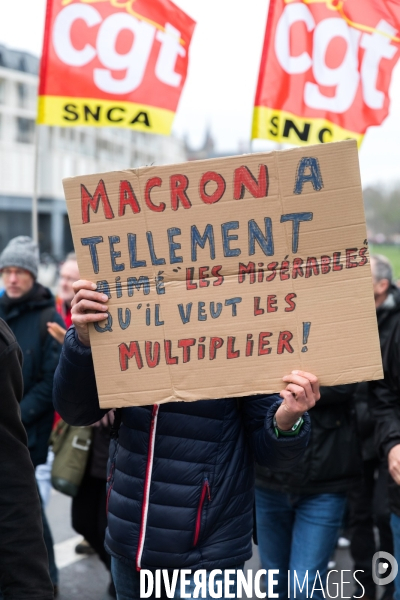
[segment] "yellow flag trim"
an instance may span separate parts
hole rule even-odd
[[[363,139],[364,135],[343,128],[323,118],[310,118],[300,117],[289,112],[260,106],[255,106],[253,114],[252,139],[258,138],[272,140],[281,143],[287,143],[297,145],[306,145],[330,142],[334,142],[349,139],[355,139],[359,148]]]
[[[105,100],[101,99],[52,96],[38,96],[38,110],[37,123],[55,126],[68,127],[75,126],[114,127],[120,127],[157,134],[170,135],[175,112],[169,110],[137,103]]]

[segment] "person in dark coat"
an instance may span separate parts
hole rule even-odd
[[[290,584],[291,596],[301,599],[310,597],[313,584],[317,578],[316,588],[312,597],[319,600],[325,597],[323,591],[316,589],[325,584],[328,562],[334,550],[345,510],[347,490],[361,478],[361,459],[352,411],[352,404],[355,385],[321,387],[321,399],[310,414],[312,427],[310,443],[298,465],[289,473],[256,465],[256,511],[257,533],[262,569],[279,569],[280,576],[275,590],[281,600],[288,598],[288,569],[290,573]],[[295,572],[301,586],[307,574],[309,583],[301,590],[298,586],[294,595]]]
[[[354,399],[355,405],[358,435],[361,442],[363,465],[363,478],[359,485],[353,488],[349,494],[349,505],[351,541],[351,551],[355,570],[359,570],[358,578],[366,593],[361,597],[361,588],[357,589],[354,596],[370,600],[374,599],[377,591],[372,572],[372,559],[375,552],[382,551],[393,554],[393,540],[390,525],[390,511],[388,499],[388,486],[389,480],[387,459],[379,456],[376,447],[374,438],[376,421],[372,413],[373,399],[370,382],[358,383]],[[371,256],[371,266],[378,326],[381,347],[385,346],[387,338],[391,333],[392,314],[400,309],[400,292],[392,283],[392,268],[385,256]],[[390,583],[382,587],[383,591],[382,600],[393,600],[394,584]],[[375,526],[379,534],[378,546],[376,543]]]
[[[26,433],[21,422],[19,404],[23,395],[22,360],[22,353],[12,332],[4,321],[0,319],[0,464],[0,596],[5,600],[18,599],[53,600],[53,586],[49,576],[47,555],[42,533],[41,511],[34,473],[28,450]]]
[[[387,313],[385,327],[385,335],[381,345],[384,379],[371,382],[373,405],[373,415],[376,421],[375,430],[376,443],[381,457],[387,460],[390,477],[389,482],[389,502],[391,514],[391,524],[394,546],[394,554],[400,566],[400,290],[389,281],[389,275],[380,283],[383,290],[378,288],[375,293],[386,293],[386,297],[380,308]],[[400,575],[398,574],[395,580],[395,589],[394,600],[400,600]],[[389,261],[383,257],[374,257],[381,263],[382,267]],[[374,281],[374,291],[376,286]],[[384,287],[386,282],[386,291]],[[385,577],[389,574],[385,573]]]
[[[309,439],[310,421],[306,410],[314,406],[319,397],[318,379],[314,376],[298,370],[283,378],[287,386],[280,394],[247,397],[241,403],[236,398],[193,402],[178,402],[123,408],[119,413],[122,421],[118,438],[111,440],[107,498],[108,524],[105,547],[112,557],[112,573],[118,597],[128,600],[140,598],[139,573],[141,569],[177,569],[204,570],[240,568],[252,553],[254,489],[254,458],[271,467],[292,468],[303,453]],[[95,291],[96,285],[86,280],[74,284],[76,295],[72,303],[72,317],[74,325],[67,333],[54,383],[54,406],[65,421],[73,425],[86,425],[99,420],[107,411],[99,408],[87,323],[104,320],[107,296]],[[277,436],[273,421],[281,433]]]
[[[39,254],[37,245],[29,237],[20,236],[11,240],[0,256],[0,268],[6,292],[0,298],[0,317],[4,319],[15,335],[23,353],[23,367],[24,393],[21,403],[21,418],[27,433],[30,455],[34,467],[47,461],[48,443],[54,417],[54,409],[52,405],[52,389],[54,373],[58,362],[61,346],[47,331],[47,321],[55,321],[62,325],[62,320],[56,311],[54,298],[49,290],[36,281],[39,263]],[[58,575],[54,559],[52,536],[43,510],[43,521],[44,535],[49,558],[50,574],[54,585],[57,586]]]

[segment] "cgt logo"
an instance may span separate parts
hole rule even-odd
[[[63,8],[56,17],[52,33],[52,43],[57,57],[66,65],[73,67],[82,67],[87,65],[97,57],[102,67],[93,68],[93,82],[98,89],[109,94],[118,95],[128,94],[139,88],[144,78],[155,39],[160,45],[154,71],[155,77],[162,83],[175,88],[181,85],[182,75],[175,70],[178,57],[186,58],[186,50],[181,41],[181,32],[167,21],[164,28],[159,28],[145,20],[140,20],[134,16],[125,12],[116,12],[104,18],[95,7],[85,4],[76,3]],[[78,22],[83,22],[88,31],[95,26],[99,26],[95,40],[95,44],[73,41],[72,31]],[[129,51],[122,53],[117,49],[122,32],[129,32],[133,38]]]
[[[372,561],[372,575],[374,583],[381,586],[386,585],[394,581],[397,575],[398,571],[398,564],[395,558],[389,553],[381,551],[374,554]]]
[[[363,31],[353,26],[349,26],[345,19],[338,17],[326,18],[316,23],[313,14],[305,4],[295,3],[285,6],[277,24],[274,45],[276,57],[282,69],[290,75],[307,73],[311,69],[316,83],[307,80],[304,86],[303,100],[306,106],[312,109],[323,110],[339,114],[345,113],[353,104],[361,81],[363,101],[371,109],[383,109],[386,95],[378,88],[381,60],[392,59],[397,52],[397,48],[392,42],[397,32],[395,28],[382,18],[374,28],[365,28],[372,32]],[[312,33],[312,48],[311,55],[306,47],[295,53],[291,49],[293,30],[300,27],[305,27],[308,33]],[[359,67],[359,55],[360,49],[364,50],[361,63]],[[329,59],[328,52],[337,57],[333,61]],[[338,56],[343,58],[338,65]],[[326,94],[326,88],[330,88]]]
[[[126,127],[138,130],[169,135],[177,106],[186,78],[189,61],[189,50],[195,23],[189,16],[169,0],[48,0],[39,89],[38,123],[56,126],[75,125]]]

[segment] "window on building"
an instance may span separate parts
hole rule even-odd
[[[33,119],[29,119],[20,117],[17,117],[17,132],[16,141],[23,143],[33,143],[34,139],[35,124]]]
[[[18,106],[21,108],[27,108],[29,104],[29,87],[28,85],[24,83],[18,82],[17,85],[17,90]]]
[[[138,165],[139,161],[139,156],[137,151],[136,150],[131,152],[130,159],[131,166],[135,167]]]
[[[110,156],[112,153],[113,146],[112,143],[107,140],[103,138],[98,138],[96,143],[97,149],[100,152],[104,154],[105,153]]]
[[[61,127],[58,130],[59,139],[58,144],[60,149],[67,149],[68,147],[68,142],[67,135],[68,137],[68,132],[67,128]]]
[[[88,155],[92,154],[94,153],[93,142],[93,136],[85,132],[80,132],[79,137],[79,150],[84,153]]]
[[[4,104],[5,103],[6,87],[6,82],[4,79],[0,79],[0,104]]]

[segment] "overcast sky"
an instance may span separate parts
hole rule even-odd
[[[237,150],[240,143],[249,141],[253,104],[266,21],[268,0],[249,0],[245,3],[228,0],[175,0],[176,4],[191,16],[197,23],[191,46],[189,73],[175,119],[174,132],[180,136],[187,135],[192,146],[199,146],[203,141],[206,128],[210,127],[219,151]],[[367,133],[360,152],[361,173],[364,186],[373,183],[392,184],[400,181],[400,62],[394,70],[391,88],[391,113],[382,126],[371,128]],[[27,50],[37,56],[41,54],[46,0],[0,0],[0,42],[12,48]],[[252,144],[255,149],[272,149],[273,143],[257,141]]]

